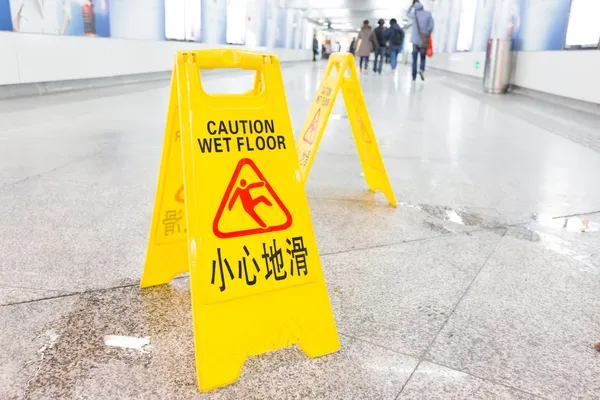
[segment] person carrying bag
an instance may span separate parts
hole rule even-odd
[[[407,15],[413,21],[411,36],[411,40],[413,44],[412,61],[412,77],[413,81],[416,80],[417,72],[417,59],[420,58],[420,66],[418,72],[422,80],[425,80],[424,76],[426,60],[426,54],[431,42],[431,37],[434,27],[434,23],[433,18],[430,12],[424,10],[423,6],[418,0],[414,0],[412,5],[409,9]]]

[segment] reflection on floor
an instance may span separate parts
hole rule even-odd
[[[425,82],[412,83],[406,68],[396,76],[362,76],[366,101],[399,206],[391,209],[383,197],[367,192],[342,101],[338,100],[307,185],[311,211],[342,346],[340,353],[309,361],[296,347],[249,359],[237,384],[201,396],[196,390],[188,281],[186,275],[165,286],[142,291],[137,288],[145,253],[161,149],[169,83],[163,82],[1,102],[0,111],[0,338],[0,398],[21,399],[76,398],[208,398],[221,399],[310,398],[454,399],[475,398],[530,399],[600,399],[600,354],[593,347],[600,339],[600,142],[600,117],[562,109],[517,95],[491,97],[480,93],[478,84],[430,71]],[[324,64],[297,64],[284,67],[285,84],[294,129],[299,130],[315,93]],[[244,74],[220,74],[205,82],[215,90],[234,91],[249,80]]]

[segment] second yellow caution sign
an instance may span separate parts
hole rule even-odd
[[[307,179],[320,142],[339,90],[341,88],[348,115],[363,170],[367,184],[371,191],[379,190],[384,194],[391,205],[396,206],[396,201],[377,143],[365,103],[357,73],[353,55],[346,53],[335,53],[330,56],[327,68],[308,116],[301,130],[296,143],[303,180]],[[331,74],[335,69],[335,75]],[[349,76],[345,75],[349,71]]]
[[[189,261],[198,383],[202,392],[237,381],[246,357],[297,344],[311,358],[338,351],[340,346],[325,284],[292,132],[278,59],[275,55],[235,50],[178,52],[175,69],[171,100],[167,132],[159,182],[159,189],[142,286],[164,283],[183,269],[182,260]],[[202,69],[239,68],[256,71],[255,87],[244,95],[211,95],[203,90],[200,76]],[[181,233],[186,239],[186,255],[181,254],[178,237]],[[182,176],[177,176],[178,169],[169,158],[182,159]],[[177,203],[184,206],[181,214],[168,214]],[[183,177],[183,196],[178,195],[177,185]],[[171,219],[184,215],[185,221]],[[182,152],[175,150],[178,143]]]

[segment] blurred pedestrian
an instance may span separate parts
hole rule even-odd
[[[368,69],[368,64],[370,55],[374,48],[374,35],[373,31],[370,26],[368,20],[365,20],[361,29],[359,33],[358,38],[357,54],[360,58],[360,66],[359,64],[360,71],[366,73]]]
[[[356,39],[357,38],[353,37],[349,47],[349,51],[353,56],[355,55],[356,47]]]
[[[390,28],[386,30],[385,35],[385,40],[389,42],[390,54],[390,62],[393,75],[394,74],[397,66],[397,62],[398,54],[401,52],[404,40],[405,35],[403,30],[398,24],[396,19],[392,18],[390,21]]]
[[[316,57],[317,57],[319,48],[319,44],[316,33],[313,37],[313,41],[312,45],[313,49],[313,62],[317,61]]]
[[[413,4],[409,9],[407,13],[408,17],[413,21],[411,36],[411,40],[413,44],[412,57],[412,77],[413,81],[416,80],[417,70],[417,59],[420,55],[420,67],[418,73],[423,81],[426,61],[426,52],[429,45],[430,35],[432,34],[434,27],[434,21],[430,12],[424,10],[424,8],[419,0],[413,0]]]
[[[383,62],[384,56],[385,58],[386,46],[384,20],[381,18],[378,22],[378,27],[374,31],[374,38],[377,42],[377,45],[374,50],[375,53],[374,58],[374,63],[373,72],[381,74],[382,70]]]

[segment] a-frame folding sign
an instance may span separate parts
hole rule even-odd
[[[357,73],[353,55],[347,53],[335,53],[330,56],[327,68],[308,116],[303,126],[296,143],[303,180],[307,180],[309,173],[340,87],[341,88],[348,116],[357,148],[367,185],[372,192],[378,190],[383,193],[391,205],[396,206],[396,201],[377,143],[365,103]],[[336,74],[332,75],[334,69]],[[349,71],[349,76],[345,75]]]
[[[172,80],[170,100],[160,173],[146,262],[141,282],[142,288],[167,283],[178,274],[189,270],[190,276],[198,384],[202,392],[237,381],[246,357],[297,344],[311,358],[337,351],[340,346],[326,288],[299,166],[278,59],[275,55],[235,50],[178,52]],[[254,88],[245,94],[227,95],[209,95],[202,88],[200,76],[202,69],[239,68],[256,71]]]

